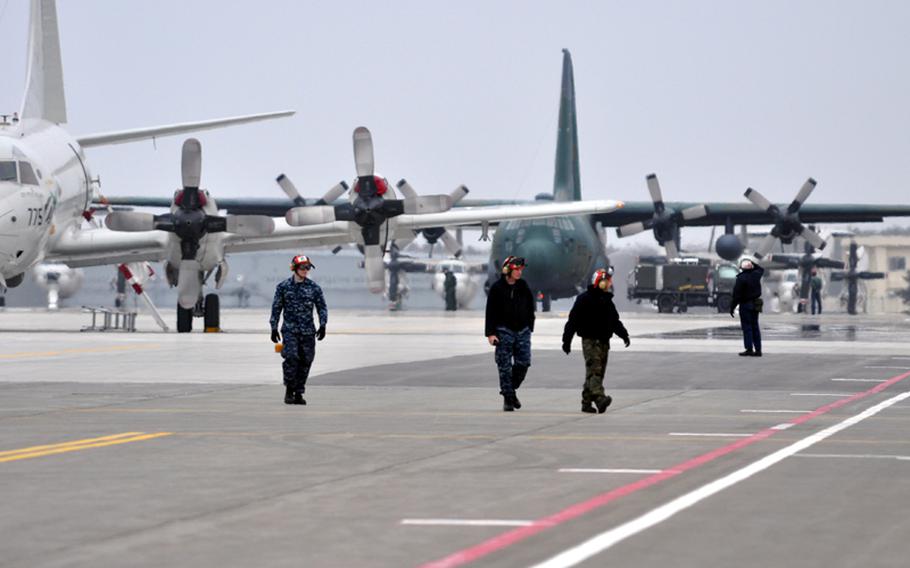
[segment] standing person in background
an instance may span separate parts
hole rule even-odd
[[[600,269],[594,272],[591,284],[586,291],[577,296],[564,328],[562,348],[567,355],[571,352],[572,337],[576,334],[581,337],[586,370],[585,382],[582,393],[581,411],[588,413],[604,413],[612,401],[612,397],[605,394],[603,383],[610,347],[610,339],[614,334],[623,339],[625,347],[629,347],[630,341],[628,332],[621,321],[613,300],[612,285],[612,277],[606,269]]]
[[[762,291],[761,279],[765,270],[749,259],[743,259],[740,263],[741,272],[737,275],[733,291],[730,312],[731,317],[735,317],[734,313],[738,304],[740,308],[740,317],[745,350],[738,355],[762,357],[761,336],[759,326],[759,314],[762,310],[763,304],[761,297]]]
[[[523,382],[531,363],[531,337],[534,327],[536,305],[533,294],[525,281],[521,279],[522,272],[526,264],[524,258],[509,256],[502,265],[500,278],[490,287],[486,304],[485,335],[490,345],[495,347],[495,360],[498,370],[500,386],[500,393],[503,397],[503,411],[512,411],[522,406],[515,392]]]
[[[293,273],[292,277],[279,283],[276,289],[271,312],[271,340],[275,343],[285,341],[281,352],[283,359],[283,379],[286,389],[284,400],[286,404],[306,405],[303,395],[310,368],[315,356],[315,340],[323,340],[326,332],[327,316],[327,307],[321,287],[308,278],[309,273],[315,266],[305,254],[293,257],[290,268]],[[315,327],[313,319],[314,308],[318,314],[319,328]],[[283,312],[284,316],[280,334],[278,327]]]
[[[810,285],[811,297],[811,314],[816,315],[816,304],[819,316],[822,312],[822,304],[821,293],[823,286],[823,282],[821,278],[818,274],[816,268],[812,268],[811,273]]]
[[[444,271],[444,286],[446,310],[449,311],[456,311],[457,307],[457,298],[456,293],[457,279],[453,272],[447,267]]]

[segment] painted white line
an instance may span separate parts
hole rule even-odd
[[[860,454],[861,455],[841,454],[810,454],[802,453],[797,455],[794,457],[817,458],[841,458],[864,459],[891,459],[905,461],[910,461],[910,456],[890,455]]]
[[[648,474],[659,473],[664,470],[656,469],[608,469],[586,468],[562,468],[557,471],[563,473],[625,473]]]
[[[770,428],[773,430],[784,430],[788,429],[794,425],[795,424],[789,423],[781,423]]]
[[[867,366],[863,368],[870,369],[888,369],[905,370],[910,370],[910,367],[902,366]]]
[[[842,382],[862,382],[877,383],[881,383],[886,382],[886,380],[868,379],[862,379],[840,378],[832,378],[831,381]]]
[[[898,360],[910,360],[910,357],[906,356],[893,356],[895,357],[891,357],[891,359]]]
[[[751,433],[749,434],[733,433],[701,433],[679,432],[672,432],[667,435],[674,436],[706,437],[749,437],[755,435]]]
[[[399,522],[403,525],[428,526],[468,526],[489,527],[512,526],[528,526],[532,524],[532,521],[520,520],[475,519],[404,519]]]
[[[857,393],[790,393],[790,396],[811,396],[832,397],[836,397],[843,398],[851,396]]]
[[[771,409],[767,410],[757,409],[743,409],[739,411],[742,413],[784,413],[805,414],[811,412],[811,410],[785,410]]]
[[[839,423],[815,433],[729,474],[675,499],[633,520],[601,533],[586,541],[532,567],[533,568],[564,568],[576,565],[628,538],[657,524],[715,494],[768,468],[775,464],[804,450],[827,438],[876,414],[888,407],[910,397],[910,390],[893,397]]]

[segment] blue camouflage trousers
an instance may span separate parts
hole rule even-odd
[[[512,396],[525,378],[527,371],[531,364],[531,331],[527,327],[517,332],[508,329],[504,327],[497,327],[496,334],[499,340],[495,350],[494,357],[498,370],[500,385],[500,394],[507,396]]]
[[[285,385],[298,392],[303,393],[311,366],[315,356],[315,335],[299,335],[291,333],[284,336],[284,346],[282,350],[283,364],[283,380]]]

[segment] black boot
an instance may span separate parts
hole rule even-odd
[[[306,400],[302,397],[302,393],[300,392],[295,392],[293,400],[293,404],[300,405],[305,405],[307,404]]]
[[[587,402],[582,402],[581,409],[582,412],[587,413],[596,413],[597,411],[594,407],[592,403],[589,401]]]
[[[513,406],[516,410],[521,409],[522,405],[517,396],[517,394],[513,395],[512,396],[511,401]]]
[[[286,384],[286,392],[284,398],[285,404],[295,404],[295,392],[292,386]]]
[[[762,357],[762,352],[760,351],[754,351],[756,352],[752,353],[752,356],[757,357]]]
[[[752,350],[753,349],[748,349],[744,351],[740,353],[739,352],[739,356],[746,357],[755,355],[754,354]]]
[[[596,402],[597,410],[598,413],[604,413],[607,408],[612,402],[612,397],[608,395],[600,397]]]
[[[511,412],[515,410],[512,400],[512,397],[509,395],[503,395],[503,411]]]

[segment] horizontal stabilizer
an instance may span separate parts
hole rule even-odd
[[[135,129],[80,136],[76,139],[82,147],[89,147],[111,145],[206,130],[259,121],[287,117],[294,115],[296,111],[280,111],[201,121],[181,123],[169,125]]]

